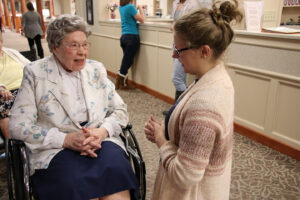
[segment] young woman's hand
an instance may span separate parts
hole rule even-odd
[[[165,137],[165,128],[164,121],[160,122],[156,121],[152,115],[146,124],[145,123],[144,131],[147,138],[150,141],[157,144],[158,147],[161,147],[164,143],[168,142],[167,141]]]

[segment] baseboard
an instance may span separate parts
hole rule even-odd
[[[252,140],[262,144],[271,148],[275,150],[291,157],[299,161],[300,161],[300,152],[299,150],[292,147],[274,139],[266,136],[245,126],[241,125],[237,123],[234,123],[234,131],[239,134],[243,135],[251,139]],[[135,81],[127,80],[130,82],[136,85],[137,88],[170,104],[174,104],[174,99],[147,87],[143,85],[133,82]],[[108,71],[107,72],[108,75],[114,78],[116,77],[116,73],[115,73]]]
[[[113,77],[111,78],[116,78],[116,73],[114,73],[110,71],[107,70],[107,75]]]
[[[271,148],[275,150],[291,157],[299,161],[300,161],[300,150],[297,149],[281,142],[279,141],[264,135],[245,126],[241,125],[237,123],[234,123],[234,131],[237,133],[247,137],[251,139],[252,140]]]
[[[131,80],[128,80],[128,82],[134,84],[136,87],[137,88],[153,96],[154,96],[159,99],[172,105],[173,103],[174,105],[174,98],[170,98],[170,97],[156,91],[141,84],[135,82]],[[112,77],[115,78],[116,78],[116,73],[115,73],[108,71],[107,70],[107,74]]]

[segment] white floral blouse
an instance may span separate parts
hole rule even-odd
[[[63,142],[66,134],[70,132],[78,131],[82,128],[79,123],[72,117],[72,104],[68,103],[70,98],[66,89],[62,83],[62,77],[58,69],[58,65],[53,55],[52,56],[29,64],[24,68],[23,80],[17,97],[11,110],[11,114],[9,124],[10,131],[12,138],[23,140],[29,149],[30,162],[32,175],[34,169],[42,169],[47,168],[51,160],[62,148]],[[119,136],[122,127],[126,126],[128,119],[127,106],[116,92],[113,84],[107,77],[106,69],[103,64],[92,60],[87,60],[85,67],[80,72],[81,85],[87,109],[88,121],[86,127],[90,126],[97,127],[104,126],[105,128],[110,127],[108,140],[112,141],[124,148],[124,146]],[[56,127],[58,131],[48,131]]]

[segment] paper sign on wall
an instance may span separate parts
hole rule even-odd
[[[206,8],[211,9],[213,4],[214,0],[198,0],[199,4],[200,4],[201,8]]]
[[[244,4],[245,15],[246,25],[246,30],[249,31],[261,31],[262,23],[262,19],[264,2],[262,1],[245,1]]]

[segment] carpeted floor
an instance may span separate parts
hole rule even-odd
[[[252,141],[245,137],[235,133],[235,142],[234,144],[232,178],[230,200],[296,200],[300,199],[300,162],[293,159],[262,145]],[[162,111],[169,108],[170,105],[139,90],[133,90],[131,91],[119,91],[119,93],[127,104],[130,117],[130,121],[133,125],[133,129],[139,143],[144,158],[146,163],[147,177],[147,200],[150,199],[152,191],[159,159],[157,149],[155,145],[147,141],[144,135],[143,130],[144,124],[151,114],[159,120],[163,120]],[[0,161],[0,200],[8,200],[7,194],[5,168],[5,162],[2,158]]]
[[[233,154],[233,159],[232,178],[230,198],[232,200],[288,200],[295,200],[300,199],[300,162],[253,141],[239,134],[235,134],[234,138],[235,140]],[[170,105],[139,90],[121,91],[119,93],[128,105],[128,109],[135,133],[140,145],[146,163],[147,175],[147,199],[150,199],[158,163],[158,154],[156,146],[146,140],[143,131],[144,124],[148,119],[152,115],[159,120],[163,120],[162,111],[168,109]]]
[[[233,154],[233,160],[232,177],[230,199],[233,200],[300,200],[300,162],[293,159],[262,145],[252,141],[245,137],[235,133],[235,140]],[[144,135],[143,130],[144,124],[148,119],[152,115],[159,120],[163,120],[163,115],[161,114],[163,110],[169,109],[170,105],[139,90],[134,90],[130,91],[119,91],[119,93],[127,104],[130,117],[130,121],[133,125],[133,129],[139,143],[144,159],[146,163],[147,193],[146,199],[149,200],[151,196],[159,159],[157,149],[155,145],[147,141]],[[26,49],[28,45],[26,39],[14,34],[10,36],[10,31],[6,31],[4,35],[4,40],[5,46],[17,49],[21,46]],[[8,196],[6,184],[6,173],[5,160],[0,158],[0,200],[7,200]],[[45,41],[42,42],[45,50],[45,55],[49,55]],[[18,44],[19,46],[11,46],[10,44]]]

